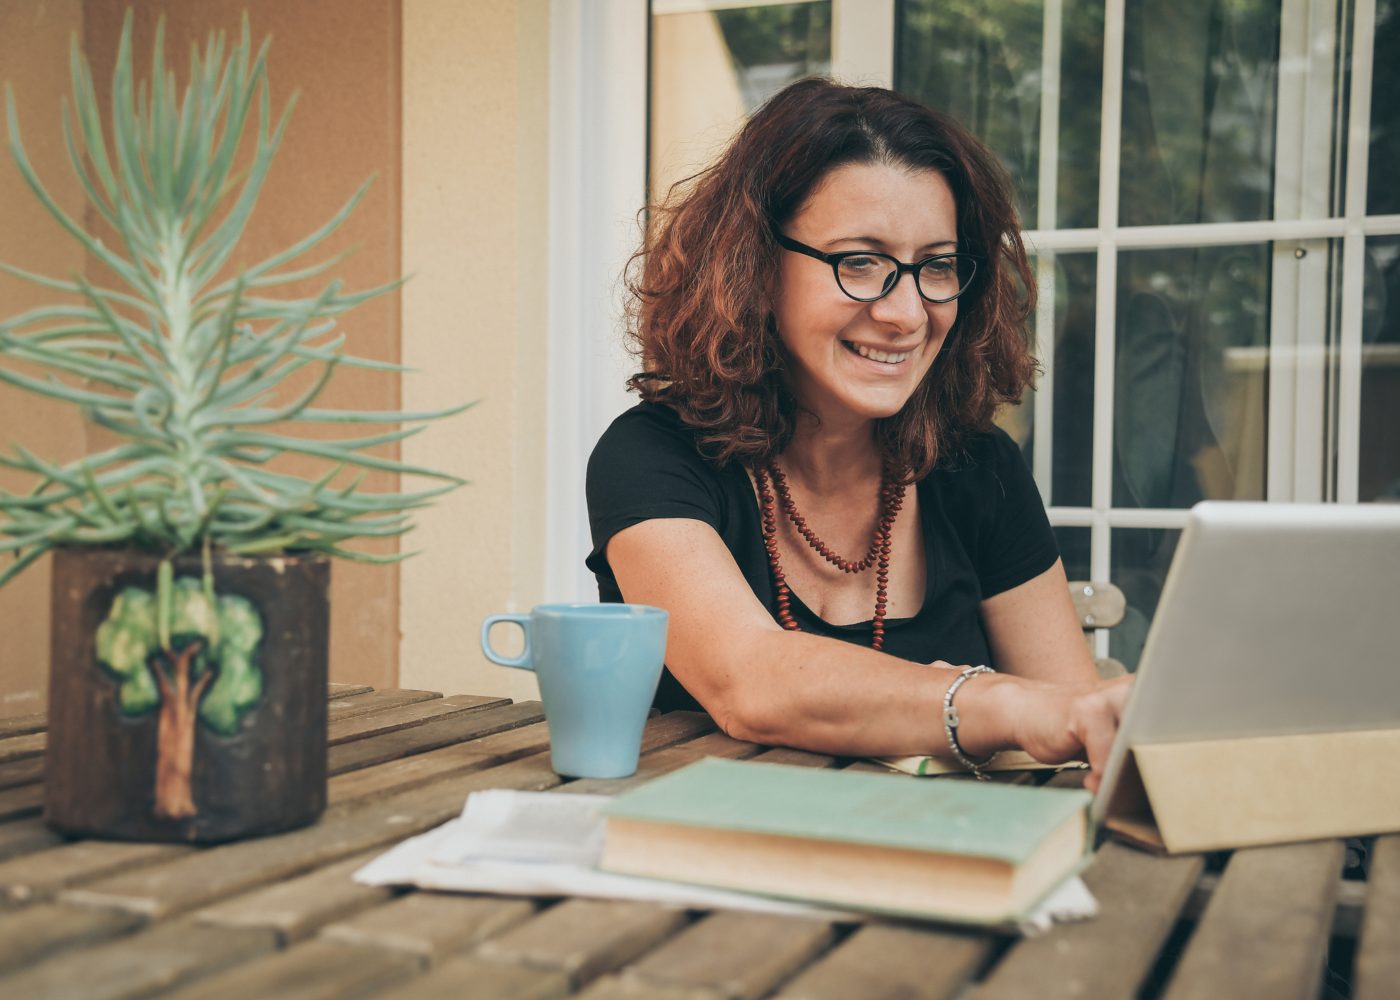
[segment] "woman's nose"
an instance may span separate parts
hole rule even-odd
[[[914,273],[899,274],[894,287],[882,298],[870,304],[871,319],[896,326],[902,333],[912,332],[921,327],[926,320],[924,301],[918,291]]]

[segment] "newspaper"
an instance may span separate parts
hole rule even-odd
[[[843,922],[873,922],[887,919],[871,914],[850,912],[752,894],[604,872],[595,868],[602,855],[605,822],[599,811],[609,796],[503,790],[472,792],[459,818],[400,844],[353,873],[355,882],[370,885],[412,885],[431,890],[643,900],[695,909],[734,909]],[[1014,930],[1028,935],[1043,931],[1058,921],[1087,919],[1097,913],[1097,904],[1080,878],[1074,877],[1066,881]]]

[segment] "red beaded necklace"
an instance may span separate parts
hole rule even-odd
[[[846,560],[837,555],[812,531],[796,508],[784,474],[775,461],[756,467],[754,473],[761,503],[763,537],[776,587],[779,625],[790,631],[800,630],[790,611],[790,592],[781,567],[776,537],[777,521],[773,488],[785,514],[803,539],[826,560],[843,572],[855,574],[876,566],[877,589],[873,625],[872,647],[878,651],[883,647],[892,528],[903,502],[904,487],[894,482],[888,467],[883,468],[879,493],[880,516],[868,551],[860,561]]]

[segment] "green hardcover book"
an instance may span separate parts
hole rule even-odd
[[[1086,791],[952,780],[916,781],[897,775],[839,771],[708,758],[621,795],[603,809],[608,831],[601,867],[615,872],[721,887],[847,908],[979,924],[998,924],[1020,919],[1066,878],[1086,865],[1092,842],[1087,813],[1092,796]]]

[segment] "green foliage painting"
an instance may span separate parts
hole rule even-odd
[[[191,783],[197,722],[223,736],[237,735],[241,718],[261,700],[264,680],[255,659],[264,630],[257,609],[243,597],[214,594],[210,581],[185,577],[175,580],[167,562],[162,567],[156,593],[134,587],[125,588],[114,598],[110,611],[96,633],[97,658],[102,668],[120,683],[117,700],[123,714],[139,717],[158,710],[155,812],[160,817],[179,820],[196,816]]]

